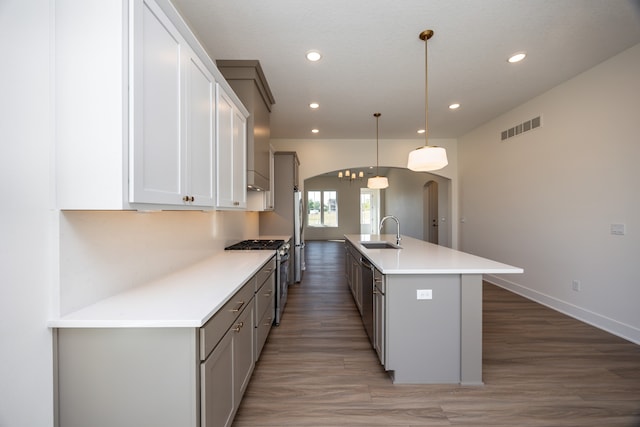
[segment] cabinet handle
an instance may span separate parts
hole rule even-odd
[[[266,323],[264,323],[264,326],[270,326],[272,323],[272,318],[270,318],[272,317],[268,318]]]
[[[236,307],[231,310],[231,312],[239,312],[242,307],[245,303],[244,301],[240,301]]]
[[[263,295],[267,298],[271,297],[272,293],[272,291],[270,291],[266,293]]]
[[[194,196],[187,196],[189,195],[185,196],[181,199],[185,202],[194,202],[195,199]]]
[[[243,326],[244,326],[244,322],[240,322],[231,330],[233,330],[237,333],[239,333]]]
[[[191,196],[190,199],[191,202],[194,202],[195,200],[194,196]]]

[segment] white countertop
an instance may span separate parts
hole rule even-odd
[[[54,328],[103,328],[166,327],[201,327],[274,255],[276,251],[223,251],[192,265],[157,280],[110,297],[57,319],[49,320],[48,326]]]
[[[363,254],[384,274],[506,274],[523,273],[523,269],[427,242],[409,237],[403,236],[400,245],[402,249],[367,249],[358,242],[365,241],[385,241],[396,244],[396,235],[388,234],[379,235],[359,234],[349,234],[344,237],[349,241]]]

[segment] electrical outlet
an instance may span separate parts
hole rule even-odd
[[[573,291],[577,291],[576,292],[581,290],[581,282],[578,280],[573,280],[572,283],[572,287]]]
[[[428,300],[432,299],[432,290],[430,289],[421,289],[417,290],[417,299],[420,300]]]

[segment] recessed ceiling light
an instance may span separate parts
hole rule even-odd
[[[455,110],[456,109],[460,108],[460,104],[458,103],[454,103],[450,105],[449,104],[449,109]]]
[[[311,109],[315,109],[319,108],[319,104],[314,102],[312,103],[310,103],[309,106]]]
[[[314,62],[319,61],[322,57],[322,55],[317,51],[310,51],[306,53],[306,58],[310,61]]]
[[[425,129],[420,129],[416,132],[419,134],[423,134],[425,133]]]
[[[516,63],[521,61],[526,57],[526,53],[522,52],[518,52],[520,53],[516,53],[509,57],[508,62],[511,63]]]
[[[319,133],[319,130],[317,129],[312,129],[311,132],[315,134]]]

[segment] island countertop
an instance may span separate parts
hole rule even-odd
[[[158,279],[112,296],[61,317],[50,319],[47,325],[52,328],[113,328],[202,327],[271,257],[275,256],[275,251],[222,251],[203,260]]]
[[[403,235],[399,249],[367,249],[360,242],[385,242],[396,243],[396,235],[388,234],[348,234],[344,236],[353,246],[370,260],[378,270],[385,274],[514,274],[523,273],[523,269],[456,250],[409,237]]]

